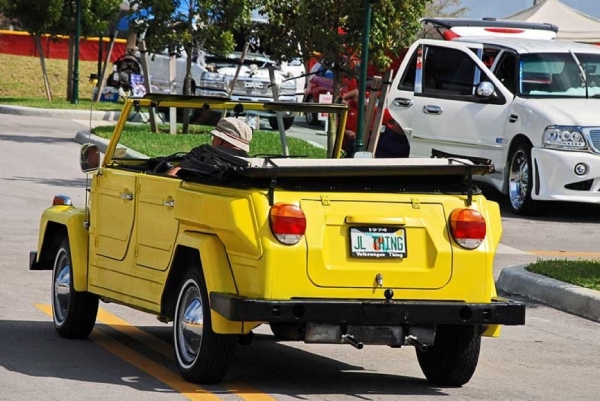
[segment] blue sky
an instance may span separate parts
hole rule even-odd
[[[463,6],[470,8],[470,12],[465,17],[476,18],[490,17],[501,18],[532,6],[534,2],[533,0],[462,0]],[[600,0],[560,0],[565,4],[593,17],[600,19]]]

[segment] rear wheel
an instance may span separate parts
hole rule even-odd
[[[313,126],[317,126],[321,125],[320,119],[319,121],[318,118],[318,113],[305,113],[305,116],[307,124]],[[313,103],[314,103],[314,100],[312,96],[308,96],[306,99],[306,102]]]
[[[99,301],[97,296],[86,292],[81,292],[75,291],[73,284],[73,274],[69,241],[65,236],[61,241],[56,254],[53,270],[52,301],[52,307],[54,326],[59,335],[66,338],[77,339],[82,339],[87,338],[93,329],[96,319]]]
[[[179,371],[184,378],[190,382],[207,384],[219,382],[226,374],[233,358],[236,336],[217,334],[212,330],[211,314],[208,296],[204,281],[199,269],[189,270],[179,287],[173,328],[176,359]]]
[[[284,130],[288,130],[293,124],[294,120],[294,117],[285,117],[284,116],[283,121]],[[273,130],[278,130],[279,126],[278,127],[278,122],[276,117],[269,117],[268,120],[270,125]]]
[[[521,143],[511,153],[509,159],[509,171],[508,194],[511,208],[515,214],[525,215],[533,213],[536,202],[531,199],[533,184],[533,171],[531,153],[531,145],[527,143]]]
[[[466,384],[471,378],[477,368],[481,342],[481,334],[478,326],[462,326],[440,325],[437,329],[434,345],[424,352],[416,350],[419,364],[427,380],[433,384],[442,386],[457,387]]]

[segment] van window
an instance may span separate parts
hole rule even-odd
[[[473,60],[466,54],[460,50],[435,46],[427,46],[425,49],[425,55],[423,65],[423,93],[433,95],[473,95],[475,86],[475,75],[479,70]]]

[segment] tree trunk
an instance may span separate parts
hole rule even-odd
[[[68,45],[69,49],[68,56],[67,84],[66,100],[71,102],[72,98],[73,82],[74,54],[74,48],[75,44],[74,37],[70,35]]]
[[[96,94],[95,101],[97,102],[99,101],[106,82],[107,77],[106,76],[108,64],[110,61],[115,41],[118,31],[114,30],[116,31],[111,35],[108,49],[105,56],[103,64],[101,73],[99,77],[98,90]],[[101,44],[102,46],[102,41]]]
[[[43,78],[47,100],[51,102],[52,100],[52,92],[49,81],[46,67],[45,62],[44,54],[40,34],[36,34],[34,37],[42,69]]]
[[[189,96],[191,93],[191,73],[192,53],[193,47],[191,43],[188,43],[185,47],[187,57],[186,58],[186,74],[184,79],[183,92],[184,96]],[[184,134],[188,134],[190,121],[188,109],[183,109],[182,132]]]

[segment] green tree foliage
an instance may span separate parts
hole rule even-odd
[[[220,54],[227,54],[234,50],[235,45],[233,32],[241,29],[250,23],[250,13],[253,1],[245,0],[130,0],[131,14],[139,31],[144,33],[144,38],[148,51],[152,53],[162,52],[166,49],[172,54],[179,55],[183,49],[187,55],[192,56],[196,48],[201,48],[209,53]],[[191,94],[191,66],[192,58],[187,56],[186,73],[184,88],[184,94]],[[188,115],[184,112],[184,133],[188,131]],[[146,16],[141,16],[138,10],[151,10]]]
[[[224,54],[231,52],[234,47],[233,32],[250,23],[251,2],[245,0],[130,0],[131,11],[139,31],[146,33],[145,38],[146,44],[150,52],[160,52],[169,48],[175,55],[183,49],[200,47],[211,53]],[[137,10],[152,10],[145,16],[137,15]]]
[[[469,10],[469,7],[464,7],[461,0],[435,0],[428,4],[427,5],[424,14],[425,17],[448,18],[461,18],[465,16]]]
[[[105,35],[108,31],[110,26],[116,22],[119,14],[119,7],[122,1],[120,0],[61,0],[62,5],[60,18],[56,22],[52,28],[52,34],[73,35],[76,29],[76,12],[77,2],[81,1],[81,35],[84,37]]]
[[[256,33],[260,37],[261,43],[275,59],[282,60],[299,57],[306,61],[310,57],[315,55],[334,71],[334,95],[338,94],[341,84],[341,78],[344,73],[352,75],[357,72],[352,68],[361,57],[365,10],[363,0],[301,0],[261,0],[261,13],[269,19],[269,23],[256,25]],[[380,70],[385,70],[391,62],[409,43],[410,39],[419,28],[419,21],[429,0],[377,0],[372,6],[372,19],[369,43],[369,63]]]

